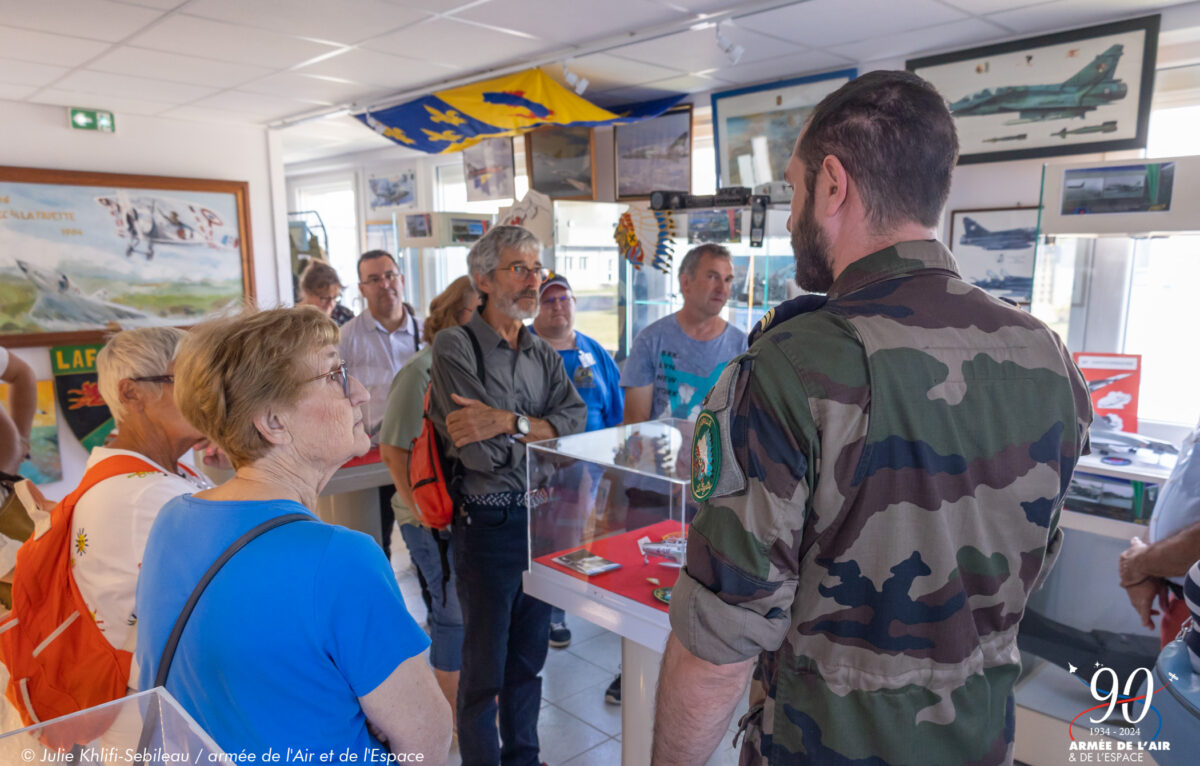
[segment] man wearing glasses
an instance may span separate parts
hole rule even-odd
[[[533,234],[517,226],[496,226],[474,245],[467,258],[470,277],[484,300],[481,308],[462,329],[448,328],[434,337],[430,413],[447,466],[447,479],[456,507],[451,538],[465,629],[457,713],[463,766],[482,764],[538,764],[537,723],[541,700],[541,671],[548,652],[549,605],[522,593],[522,575],[528,560],[528,520],[526,502],[525,443],[583,431],[588,410],[567,375],[559,353],[523,325],[539,311],[539,286],[545,275],[539,259],[541,245]]]
[[[365,386],[370,394],[370,400],[363,405],[365,424],[373,445],[378,444],[378,433],[383,417],[390,384],[401,367],[420,347],[420,326],[411,307],[403,301],[405,281],[393,256],[382,249],[365,252],[358,260],[359,287],[368,308],[341,327],[339,351],[351,374]],[[380,487],[381,540],[384,553],[390,557],[390,543],[394,519],[390,502],[393,486]]]

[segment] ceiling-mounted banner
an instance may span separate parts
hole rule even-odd
[[[488,137],[519,135],[545,125],[594,126],[629,123],[660,115],[685,96],[676,95],[611,111],[598,107],[560,85],[539,68],[442,91],[382,110],[354,115],[358,119],[381,135],[403,146],[432,154],[460,151]]]

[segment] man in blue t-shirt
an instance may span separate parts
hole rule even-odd
[[[607,351],[594,339],[574,330],[575,297],[565,276],[554,274],[544,281],[539,288],[539,311],[532,324],[532,331],[548,342],[562,357],[567,375],[587,407],[586,432],[615,426],[622,422],[624,410],[624,395],[619,383],[620,372]],[[556,648],[567,648],[572,636],[565,622],[565,612],[557,607],[551,607],[549,646]]]
[[[728,361],[747,350],[747,335],[720,317],[730,295],[733,276],[731,255],[726,248],[715,244],[702,244],[689,251],[680,264],[679,281],[684,303],[680,310],[644,328],[636,337],[622,372],[620,384],[625,390],[625,423],[635,423],[667,416],[691,420],[698,415],[702,402]]]

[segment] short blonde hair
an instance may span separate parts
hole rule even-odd
[[[119,427],[125,415],[125,407],[120,403],[119,382],[123,379],[165,375],[171,362],[175,359],[180,343],[186,335],[182,330],[172,327],[144,327],[119,332],[111,337],[97,355],[96,360],[99,393],[106,403],[115,422]],[[153,387],[161,396],[163,383],[145,383]]]
[[[456,279],[441,293],[431,301],[429,316],[425,322],[423,330],[423,339],[425,343],[432,343],[435,336],[440,330],[458,325],[457,316],[463,305],[464,299],[469,295],[479,295],[468,276],[461,276]]]
[[[262,458],[271,446],[258,431],[253,420],[270,406],[290,407],[299,400],[302,385],[311,374],[310,356],[326,346],[338,344],[338,325],[312,305],[259,311],[251,310],[232,316],[207,321],[193,327],[180,346],[176,364],[175,402],[186,419],[225,451],[236,469]]]

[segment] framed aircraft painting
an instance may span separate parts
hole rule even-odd
[[[1141,148],[1146,147],[1160,17],[1156,15],[906,61],[906,68],[932,83],[947,101],[958,131],[961,164]]]
[[[949,244],[963,279],[997,297],[1007,299],[1019,304],[1029,304],[1032,299],[1033,281],[1039,207],[977,209],[952,211]]]
[[[101,341],[104,332],[146,325],[190,326],[209,315],[253,303],[254,290],[246,182],[0,167],[0,345],[34,346]]]
[[[618,124],[614,128],[614,166],[616,197],[619,201],[648,198],[653,190],[666,190],[691,191],[692,105],[688,104],[669,111],[657,117],[625,125]]]
[[[593,129],[589,127],[551,127],[541,129],[525,134],[525,152],[530,188],[554,199],[575,200],[591,200],[595,198],[595,166]]]

